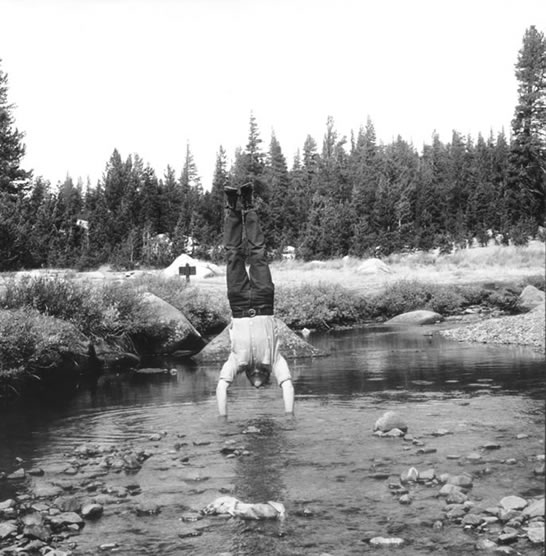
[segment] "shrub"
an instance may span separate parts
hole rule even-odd
[[[52,316],[69,322],[76,326],[78,330],[89,337],[102,338],[108,341],[116,340],[134,333],[138,330],[145,314],[145,309],[136,290],[117,284],[111,284],[98,286],[69,279],[41,277],[25,277],[21,279],[8,282],[2,305],[7,309],[22,308],[33,309],[42,314]]]
[[[276,294],[276,315],[291,328],[329,328],[336,325],[349,325],[361,322],[370,317],[370,308],[365,299],[351,291],[337,285],[320,284],[316,285],[305,284],[297,287],[278,287]]]
[[[452,287],[403,280],[387,286],[384,292],[375,297],[375,315],[389,318],[402,313],[414,310],[428,309],[443,314],[454,313],[464,304],[464,297]]]

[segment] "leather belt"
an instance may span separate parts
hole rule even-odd
[[[233,318],[242,318],[249,317],[251,318],[255,316],[262,315],[273,315],[273,309],[270,307],[255,307],[251,308],[242,310],[232,310],[232,314]]]

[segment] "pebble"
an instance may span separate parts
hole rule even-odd
[[[410,482],[415,482],[417,481],[419,477],[419,473],[417,469],[415,467],[411,467],[406,471],[403,472],[400,477],[400,481],[403,483]]]
[[[476,544],[476,549],[479,550],[492,551],[497,548],[498,545],[494,542],[489,539],[480,539]]]
[[[497,443],[491,442],[489,442],[485,444],[481,447],[487,450],[496,450],[501,448],[501,445]]]
[[[380,537],[374,537],[370,539],[369,543],[374,546],[399,546],[404,543],[404,539],[396,537],[386,538],[388,537],[384,537],[378,536]]]
[[[419,448],[416,453],[419,455],[427,454],[431,454],[437,452],[437,450],[436,448],[426,447],[424,448]]]
[[[466,456],[466,459],[470,462],[478,462],[482,460],[482,455],[476,452],[472,452]]]
[[[419,472],[418,478],[419,482],[425,482],[434,480],[436,476],[436,474],[435,470],[431,468],[421,472]]]
[[[99,504],[87,504],[82,507],[81,514],[84,519],[95,519],[101,516],[103,512],[103,506]]]
[[[24,468],[20,468],[8,475],[7,474],[7,479],[10,480],[20,480],[25,478],[25,472]]]
[[[505,527],[502,532],[499,536],[498,538],[498,542],[502,544],[507,544],[517,540],[518,536],[518,531],[515,529],[507,527]]]
[[[447,484],[451,484],[457,486],[465,488],[470,488],[473,484],[473,480],[471,476],[467,475],[458,475],[454,476],[450,476],[447,480]]]
[[[118,544],[116,543],[104,543],[99,546],[99,549],[105,551],[114,549],[118,547]]]
[[[434,436],[444,436],[452,433],[447,429],[438,429],[431,434]]]
[[[449,503],[454,503],[461,504],[467,501],[468,499],[467,495],[462,492],[463,491],[458,490],[454,490],[448,494],[446,500]]]
[[[412,499],[409,494],[403,494],[399,499],[399,503],[405,505],[407,505],[411,504],[412,500]]]

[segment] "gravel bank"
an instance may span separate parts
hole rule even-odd
[[[545,313],[544,306],[542,305],[529,312],[521,315],[494,318],[477,323],[439,332],[443,336],[462,342],[508,344],[529,346],[538,351],[545,352]]]

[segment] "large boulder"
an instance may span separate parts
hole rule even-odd
[[[389,273],[393,272],[382,260],[375,258],[370,258],[363,261],[357,268],[357,272],[363,274]]]
[[[147,309],[148,318],[142,323],[141,332],[136,339],[140,347],[149,352],[169,354],[178,351],[184,351],[188,350],[194,352],[202,348],[205,342],[200,334],[182,312],[156,295],[146,292],[143,296],[144,305]]]
[[[283,356],[288,359],[293,359],[301,357],[310,357],[323,356],[326,354],[304,340],[288,327],[284,322],[277,318],[275,319],[280,340],[280,350]],[[200,362],[214,362],[225,361],[230,354],[231,348],[228,326],[197,354],[192,358]]]
[[[178,257],[166,268],[162,272],[163,276],[170,277],[179,276],[179,267],[185,267],[187,263],[191,267],[195,267],[195,275],[190,276],[190,280],[194,278],[199,279],[207,278],[223,274],[220,268],[212,263],[197,260],[186,254],[183,254]]]
[[[423,325],[434,324],[443,320],[443,317],[439,314],[435,312],[427,310],[417,310],[408,312],[395,316],[386,322],[387,325]]]
[[[545,302],[545,293],[537,288],[531,285],[527,285],[522,292],[519,297],[519,305],[523,308],[528,310],[532,310],[536,307],[541,305],[544,306]]]

